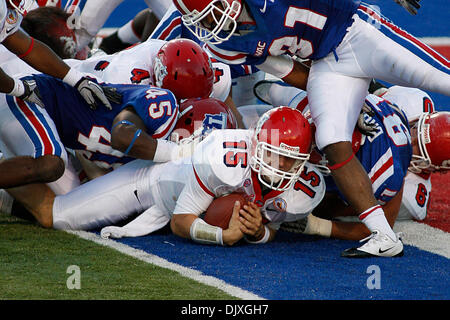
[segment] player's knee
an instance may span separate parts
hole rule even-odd
[[[63,159],[57,156],[53,155],[46,155],[36,159],[35,165],[32,171],[34,171],[36,179],[40,182],[47,183],[55,181],[59,179],[63,174],[65,169],[65,165]]]

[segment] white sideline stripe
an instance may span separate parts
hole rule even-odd
[[[404,244],[414,246],[422,250],[428,251],[445,257],[450,259],[450,234],[444,231],[430,226],[423,223],[408,220],[406,221],[396,221],[394,228],[394,232],[403,232],[402,240]]]
[[[265,299],[248,291],[242,289],[226,283],[224,281],[214,277],[205,275],[202,272],[185,267],[168,261],[162,258],[152,254],[150,254],[142,250],[136,249],[116,241],[109,239],[104,239],[94,233],[83,231],[74,231],[66,230],[66,232],[77,236],[84,239],[92,241],[98,244],[112,248],[122,253],[133,257],[139,260],[165,268],[177,272],[183,276],[204,284],[217,288],[232,296],[246,300],[265,300]]]

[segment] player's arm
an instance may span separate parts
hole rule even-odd
[[[40,72],[62,79],[69,71],[70,67],[65,63],[46,45],[40,41],[32,38],[20,29],[5,39],[2,44],[10,51],[14,53],[28,64]]]
[[[370,231],[363,223],[359,222],[332,221],[317,217],[314,215],[309,215],[306,227],[304,233],[346,240],[360,240],[370,235]],[[382,206],[386,217],[391,227],[393,227],[399,211],[403,193],[403,187],[392,199]],[[332,216],[349,215],[348,210],[354,210],[346,208],[344,213],[337,211]],[[355,211],[353,215],[358,215]]]
[[[263,224],[262,216],[260,209],[254,202],[249,202],[241,208],[239,212],[240,214],[239,219],[241,222],[241,230],[244,234],[247,242],[255,244],[260,244],[269,242],[274,239],[277,231]]]
[[[180,151],[180,147],[175,143],[170,141],[159,139],[155,139],[146,132],[146,126],[144,122],[135,111],[133,107],[130,106],[121,111],[115,118],[113,121],[113,126],[111,132],[111,147],[124,153],[125,155],[140,159],[151,160],[158,162],[163,162],[172,160],[176,158]]]
[[[241,224],[239,220],[239,214],[240,204],[238,200],[233,209],[233,213],[230,220],[228,228],[224,230],[222,228],[210,225],[203,220],[199,218],[194,214],[177,214],[173,215],[170,225],[171,229],[174,234],[184,238],[190,239],[196,242],[204,244],[218,244],[232,246],[242,238],[243,234],[240,229]]]
[[[306,91],[306,86],[309,73],[309,68],[305,65],[298,61],[290,57],[285,55],[279,56],[268,56],[263,64],[257,65],[259,69],[267,73],[269,73],[281,79],[285,82],[293,86]]]
[[[40,41],[31,37],[19,29],[5,39],[2,43],[5,47],[38,71],[55,77],[61,79],[68,84],[76,88],[92,109],[97,107],[97,99],[103,103],[107,108],[112,109],[111,105],[101,86],[95,83],[76,70],[71,68],[46,45]],[[33,94],[35,87],[30,88],[27,84],[19,80],[13,80],[8,76],[7,80],[6,87],[0,87],[2,91],[26,100]],[[12,80],[15,83],[11,86]],[[0,77],[5,78],[4,74]],[[37,102],[32,99],[31,102]]]

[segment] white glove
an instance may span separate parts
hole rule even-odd
[[[420,9],[421,5],[419,3],[420,0],[394,0],[395,2],[405,8],[410,14],[415,15],[417,14],[417,10]]]
[[[121,227],[112,226],[108,226],[101,229],[101,236],[103,239],[107,239],[111,238],[118,239],[123,237],[125,232],[123,231]]]
[[[116,89],[98,84],[93,80],[84,75],[75,69],[71,68],[62,81],[76,88],[88,104],[90,108],[95,110],[97,107],[97,103],[96,99],[98,99],[104,106],[110,110],[112,110],[112,107],[110,101],[117,104],[121,103],[122,98],[121,94],[117,93]]]

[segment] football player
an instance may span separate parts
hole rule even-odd
[[[330,164],[333,178],[351,206],[360,214],[371,216],[375,222],[371,226],[371,231],[384,230],[385,235],[370,240],[384,247],[384,241],[376,241],[387,238],[394,247],[398,241],[372,191],[370,180],[361,164],[352,151],[351,137],[371,80],[375,78],[399,85],[415,87],[448,95],[450,91],[450,62],[395,25],[371,7],[356,0],[333,1],[251,0],[173,0],[182,15],[183,22],[199,39],[208,43],[208,48],[218,59],[228,63],[241,64],[252,64],[296,87],[307,90],[312,118],[316,126],[315,140],[318,148],[324,152]],[[295,68],[294,54],[298,58],[312,60],[310,71]]]
[[[212,96],[224,101],[228,94],[230,83],[226,74],[215,82],[214,68],[217,67],[222,73],[226,66],[221,63],[213,64],[204,50],[196,43],[188,39],[175,39],[171,41],[154,40],[139,44],[129,49],[111,55],[99,54],[85,60],[66,60],[69,65],[76,69],[90,74],[106,82],[113,83],[141,84],[158,86],[171,90],[179,101],[183,99]]]
[[[150,53],[151,58],[139,64],[135,55],[134,63],[130,64],[130,60],[118,59],[114,57],[101,57],[101,59],[89,59],[84,61],[72,60],[73,64],[80,64],[74,67],[79,68],[86,72],[93,71],[92,74],[100,77],[105,81],[117,83],[143,84],[156,83],[175,92],[181,98],[208,96],[211,92],[213,84],[213,73],[209,58],[205,53],[196,43],[189,40],[180,39],[168,42],[160,42],[155,46],[148,45],[142,47],[141,55]],[[5,115],[2,122],[16,125],[22,133],[23,138],[30,135],[31,131],[36,133],[39,138],[31,143],[19,145],[29,145],[25,154],[38,158],[41,153],[54,152],[50,150],[42,150],[42,141],[55,139],[48,136],[47,129],[42,131],[35,127],[37,123],[30,124],[34,129],[24,134],[18,115],[13,113],[6,100],[4,100],[3,107]],[[158,120],[162,126],[165,113],[173,120],[177,110],[173,104],[171,108],[167,107],[157,110],[160,114]],[[66,104],[64,93],[69,89],[57,84],[54,89],[61,89],[61,93],[55,95],[58,99],[50,99],[48,103],[57,104]],[[4,143],[12,144],[10,138],[13,131],[4,129],[2,134]],[[68,112],[66,117],[59,117],[45,122],[51,123],[55,120],[60,121],[59,131],[66,127],[62,122],[68,119],[70,114]],[[76,118],[71,118],[66,126],[89,126],[90,122],[83,124],[82,122],[75,124]],[[37,114],[42,118],[53,118],[46,115],[47,110],[36,109]],[[59,168],[64,167],[59,156],[55,161]],[[107,143],[111,142],[109,135],[110,126],[105,126],[108,132],[106,133]],[[109,159],[110,164],[96,161],[103,167],[112,165]],[[14,63],[9,63],[8,67],[14,69]],[[48,170],[56,174],[61,170]],[[125,126],[121,124],[117,126],[117,130]],[[84,132],[88,136],[96,133]],[[117,115],[111,114],[110,121]],[[39,171],[46,166],[38,166]],[[16,156],[24,153],[11,153]],[[158,133],[156,126],[153,132]],[[28,77],[26,81],[33,81]],[[170,128],[176,123],[173,121]],[[70,102],[75,105],[75,100]],[[38,150],[35,155],[34,149]],[[42,161],[47,158],[43,156]],[[125,57],[120,54],[120,58]],[[31,118],[36,117],[32,114]],[[98,142],[103,143],[102,139]]]
[[[412,161],[404,181],[404,189],[401,206],[397,218],[399,220],[409,219],[422,220],[426,219],[432,185],[430,172],[412,167]],[[429,95],[425,92],[419,89],[399,86],[392,86],[388,88],[374,80],[369,88],[369,92],[381,97],[400,108],[406,114],[410,127],[413,127],[424,112],[435,112],[434,103]],[[255,92],[258,97],[265,102],[275,105],[288,105],[303,112],[309,110],[307,96],[305,91],[289,86],[282,82],[278,81],[265,80],[258,83],[255,87]],[[241,114],[245,110],[244,118],[250,121],[265,107],[260,105],[240,108]]]
[[[415,184],[406,184],[407,169],[426,174],[450,169],[449,161],[450,157],[450,140],[448,136],[450,129],[450,112],[423,112],[411,128],[411,141],[408,143],[407,121],[398,110],[386,101],[369,94],[365,104],[370,107],[372,115],[366,114],[365,120],[376,125],[376,130],[367,135],[362,135],[355,131],[353,142],[355,146],[356,156],[360,159],[372,182],[374,193],[379,203],[383,205],[389,224],[393,227],[400,211],[401,206],[405,204],[405,197],[408,202],[413,198],[417,198],[414,202],[424,205],[429,195],[426,190],[412,190],[412,194],[407,195]],[[338,191],[333,181],[326,177],[327,185],[327,194],[324,200],[307,220],[284,226],[288,230],[293,231],[296,227],[306,233],[342,239],[359,240],[371,234],[365,221],[366,217],[358,217],[365,223],[323,220],[341,216],[354,216],[355,212],[345,201],[344,197]],[[369,240],[364,246],[348,250],[342,254],[348,257],[360,257],[383,256],[387,254],[402,255],[401,251],[397,251],[396,247],[385,246],[381,249]],[[421,207],[418,213],[424,212]],[[402,143],[398,138],[404,139]]]
[[[110,109],[111,105],[104,93],[102,87],[88,78],[83,74],[70,67],[63,61],[47,46],[40,41],[31,37],[19,29],[23,17],[35,2],[28,0],[5,0],[0,2],[0,42],[9,50],[37,70],[43,72],[61,79],[78,90],[82,96],[92,108],[96,108],[98,104],[97,99],[108,108]],[[0,68],[0,92],[6,93],[15,96],[27,101],[39,104],[43,102],[41,102],[38,95],[35,91],[35,84],[31,82],[25,82],[16,78],[12,78]]]
[[[264,78],[265,74],[253,65],[244,64],[238,65],[229,64],[232,81],[232,90],[231,94],[234,104],[238,107],[243,105],[256,104],[257,102],[256,97],[253,95],[252,88],[254,84]],[[172,4],[164,16],[149,37],[153,39],[168,40],[179,38],[186,38],[191,39],[203,45],[203,42],[201,41],[186,28],[181,19],[181,13],[176,9],[175,5]]]
[[[399,220],[407,219],[424,220],[427,215],[428,208],[430,204],[430,194],[432,190],[431,177],[429,170],[417,167],[415,164],[418,156],[421,157],[419,152],[415,152],[406,176],[404,184],[404,191],[402,199],[402,203],[397,218]],[[393,86],[388,88],[381,87],[373,93],[378,95],[401,108],[405,113],[408,119],[410,127],[415,127],[420,117],[423,113],[431,113],[435,111],[434,103],[429,95],[422,90],[397,86]],[[448,131],[450,128],[443,127],[441,130]],[[440,171],[444,170],[444,167],[440,166]]]
[[[230,68],[225,64],[214,59],[210,59],[204,56],[204,50],[192,40],[179,38],[166,41],[150,39],[133,47],[111,55],[95,55],[85,61],[75,60],[66,61],[67,63],[77,69],[94,75],[106,81],[114,83],[129,83],[144,84],[148,83],[158,86],[162,86],[171,90],[179,100],[191,98],[211,96],[225,102],[233,111],[238,122],[239,127],[243,128],[242,119],[230,97],[231,83]],[[211,85],[204,82],[211,77],[211,69],[213,73],[212,91],[210,91]],[[172,50],[160,50],[165,43],[170,43]],[[195,65],[190,67],[190,63]],[[171,87],[167,87],[170,83]]]
[[[22,185],[27,183],[52,182],[60,178],[64,171],[67,156],[64,149],[81,150],[83,157],[104,169],[109,170],[134,158],[152,159],[157,162],[169,160],[177,145],[163,140],[168,137],[178,118],[178,104],[173,94],[168,90],[146,85],[110,85],[124,98],[115,100],[111,98],[113,109],[109,111],[101,109],[91,110],[80,96],[76,90],[55,78],[42,74],[27,77],[26,81],[35,81],[46,110],[39,108],[35,105],[12,96],[2,95],[0,104],[2,116],[0,130],[1,149],[5,158],[0,164],[1,176],[0,188],[8,188]]]
[[[18,194],[19,199],[45,228],[87,230],[109,226],[101,230],[102,237],[143,236],[161,228],[169,222],[172,230],[177,235],[203,244],[232,245],[244,237],[251,243],[263,243],[272,240],[279,225],[284,221],[291,221],[307,216],[323,198],[325,188],[321,174],[316,168],[307,162],[311,146],[311,130],[308,122],[298,111],[285,107],[278,107],[264,114],[254,129],[213,130],[197,145],[192,156],[161,164],[155,164],[142,160],[135,160],[101,177],[88,182],[65,195],[46,199],[45,203],[35,203],[34,195],[47,192],[44,185],[29,185],[27,194],[32,191],[33,197],[26,197],[23,192]],[[205,223],[199,216],[207,210],[213,199],[234,192],[245,193],[249,203],[240,208],[239,202],[235,205],[229,227],[225,230]],[[123,227],[111,226],[137,212],[144,212]]]

